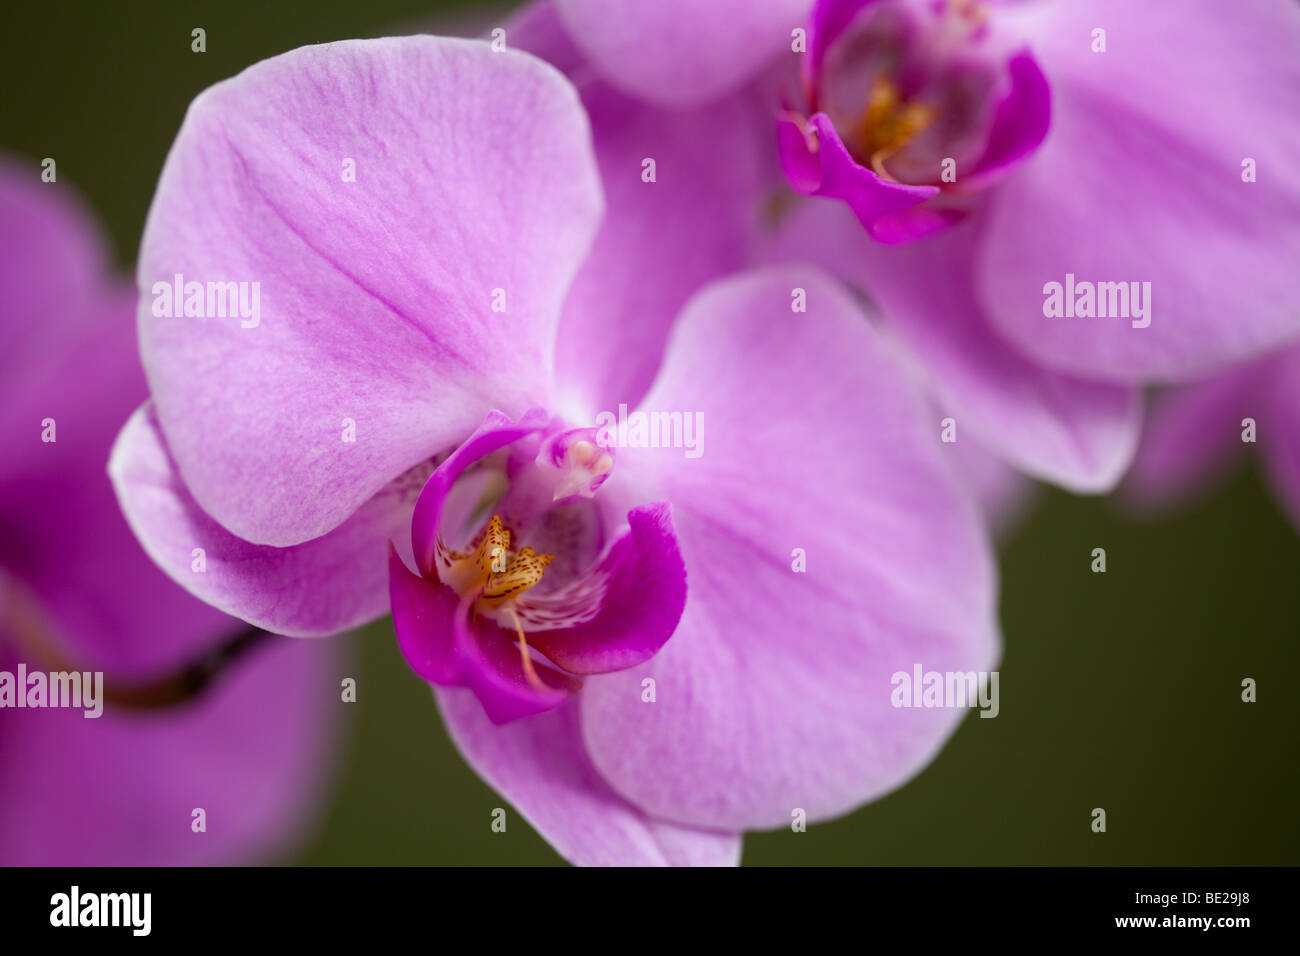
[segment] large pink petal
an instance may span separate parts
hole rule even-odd
[[[792,30],[805,27],[811,0],[657,0],[648,3],[643,0],[555,0],[573,39],[603,78],[624,91],[652,103],[678,108],[700,105],[738,89],[782,52],[792,56]]]
[[[331,635],[379,616],[388,610],[387,542],[392,538],[410,555],[407,532],[417,496],[429,471],[411,473],[386,485],[337,527],[320,537],[286,548],[252,544],[229,533],[198,507],[178,473],[151,406],[146,404],[131,417],[115,444],[109,468],[123,512],[146,551],[174,581],[209,604],[264,629],[297,636]],[[204,571],[196,573],[194,549],[203,549]]]
[[[888,247],[870,241],[843,211],[820,204],[801,210],[778,240],[776,255],[811,257],[865,290],[922,364],[944,415],[956,419],[958,443],[965,430],[1018,469],[1079,492],[1102,492],[1114,486],[1132,457],[1140,427],[1141,405],[1138,391],[1061,374],[1036,363],[1006,341],[987,319],[973,289],[972,260],[980,237],[971,222],[918,242]]]
[[[293,545],[327,533],[403,471],[463,437],[493,404],[512,409],[549,397],[553,338],[563,296],[593,236],[602,205],[586,120],[574,90],[553,69],[522,53],[495,53],[482,42],[421,36],[309,46],[265,61],[208,90],[192,104],[164,169],[146,227],[138,273],[142,350],[160,421],[181,473],[199,506],[234,534],[257,544]],[[260,281],[260,323],[249,329],[241,320],[154,317],[152,287],[179,273],[191,281]],[[345,418],[355,422],[356,442],[341,441]],[[343,181],[345,159],[355,162],[355,182]]]
[[[1065,372],[1116,382],[1185,381],[1225,364],[1245,359],[1300,333],[1300,178],[1300,127],[1293,121],[1300,96],[1300,6],[1273,0],[1245,0],[1227,9],[1215,0],[1098,0],[1094,3],[1026,5],[1025,28],[1052,83],[1053,127],[1039,151],[1000,186],[992,204],[978,269],[979,294],[992,319],[1024,352]],[[1151,326],[1137,329],[1125,318],[1045,318],[1043,284],[1064,281],[1068,272],[1079,280],[1151,282]],[[1242,161],[1249,156],[1257,162],[1258,182],[1242,182]],[[1091,53],[1093,28],[1107,30],[1107,52]]]
[[[920,663],[933,670],[988,670],[998,657],[994,564],[973,504],[955,485],[922,400],[848,296],[818,271],[773,268],[711,285],[688,304],[670,342],[663,371],[642,408],[701,413],[705,427],[699,458],[685,458],[681,449],[620,449],[619,469],[633,468],[658,482],[671,503],[688,575],[688,604],[677,632],[655,659],[624,672],[591,678],[580,696],[583,735],[595,765],[618,791],[651,814],[691,825],[733,830],[788,825],[797,807],[816,820],[842,813],[901,784],[929,761],[963,714],[950,710],[895,709],[890,702],[892,673]],[[807,313],[791,313],[792,290],[806,290]],[[656,702],[641,699],[644,679],[656,680]],[[792,571],[795,548],[806,551],[806,573]]]
[[[615,793],[592,765],[582,745],[577,709],[572,702],[552,711],[503,726],[490,724],[479,701],[467,691],[438,689],[437,696],[447,729],[464,757],[479,775],[514,805],[531,825],[564,857],[574,864],[597,866],[662,865],[727,866],[740,862],[740,834],[683,827],[651,818]]]

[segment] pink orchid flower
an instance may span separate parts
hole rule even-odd
[[[569,35],[551,2],[528,4],[504,22],[508,45],[533,53],[561,69],[579,92],[589,119],[607,210],[595,242],[566,295],[555,354],[558,381],[584,381],[584,395],[608,408],[641,400],[660,366],[668,335],[685,302],[703,285],[755,262],[763,253],[763,202],[783,177],[775,154],[768,150],[773,118],[752,89],[691,109],[651,106],[617,90],[595,73]],[[1033,495],[1028,480],[963,432],[960,441],[947,447],[960,481],[974,493],[995,531],[1008,529]],[[626,327],[617,338],[601,332],[611,322]],[[945,412],[931,416],[937,428]],[[725,175],[719,175],[719,162],[725,159]],[[492,28],[478,28],[488,38]]]
[[[162,709],[122,709],[112,687],[138,697],[159,679],[206,657],[217,643],[248,628],[196,599],[164,578],[131,536],[103,467],[122,420],[147,393],[133,334],[136,293],[108,276],[106,249],[94,223],[61,182],[41,183],[39,164],[6,158],[0,165],[0,260],[6,294],[0,324],[0,432],[6,452],[0,472],[0,669],[14,682],[0,712],[0,863],[7,865],[226,865],[263,861],[292,847],[314,815],[330,763],[339,705],[340,648],[284,639],[243,659],[200,697]],[[83,706],[52,707],[49,672],[79,671]]]
[[[1139,450],[1124,489],[1132,501],[1147,509],[1163,509],[1190,498],[1230,471],[1248,449],[1259,451],[1264,474],[1289,519],[1300,530],[1300,348],[1292,348],[1224,372],[1202,382],[1173,389],[1153,402]]]
[[[1300,167],[1294,110],[1300,83],[1300,8],[1288,0],[1249,0],[1228,6],[1209,0],[1022,0],[828,0],[607,2],[603,0],[556,0],[535,5],[523,22],[552,22],[534,49],[575,75],[591,75],[645,110],[720,111],[760,100],[767,132],[750,139],[720,126],[708,144],[716,159],[709,179],[723,188],[760,153],[778,160],[793,191],[813,198],[785,211],[766,257],[817,262],[863,291],[927,368],[935,398],[973,436],[1020,470],[1080,492],[1113,488],[1132,459],[1140,426],[1142,386],[1190,381],[1225,366],[1261,356],[1300,335]],[[593,115],[600,150],[602,123]]]
[[[635,224],[601,222],[605,199],[586,115],[575,88],[539,58],[479,42],[414,37],[308,46],[258,64],[195,100],[167,160],[148,219],[139,263],[141,349],[153,396],[123,429],[109,466],[131,524],[161,567],[203,599],[256,625],[298,635],[330,634],[392,611],[398,639],[414,671],[433,684],[446,726],[467,761],[572,862],[591,864],[735,864],[742,831],[834,817],[902,784],[931,758],[961,718],[960,710],[895,708],[890,676],[901,670],[987,671],[998,657],[994,567],[978,513],[942,457],[919,392],[840,286],[812,268],[774,267],[725,279],[690,296],[649,288],[664,264],[642,260]],[[650,447],[629,437],[637,411],[695,423],[693,446]],[[206,309],[207,283],[260,283],[258,319]],[[635,290],[655,309],[683,300],[667,342],[650,341],[624,307]],[[625,293],[610,302],[578,279],[593,263]],[[188,574],[191,548],[206,548],[210,574]],[[168,308],[178,283],[189,315]]]

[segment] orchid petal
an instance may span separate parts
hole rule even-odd
[[[631,670],[589,678],[579,701],[584,741],[597,768],[617,791],[653,815],[683,824],[729,830],[787,825],[797,807],[814,820],[834,816],[900,785],[931,758],[962,716],[954,711],[898,709],[891,705],[891,675],[919,662],[934,670],[988,670],[997,658],[993,562],[978,514],[941,458],[938,437],[925,424],[925,405],[844,291],[816,270],[767,269],[709,286],[688,304],[670,342],[663,372],[642,407],[699,412],[709,431],[697,459],[675,449],[620,448],[620,467],[633,466],[653,476],[674,508],[674,521],[687,568],[690,600],[675,635],[655,658]],[[806,293],[806,314],[790,309],[799,289]],[[656,681],[654,703],[641,697],[645,679]]]
[[[326,636],[354,627],[383,614],[388,607],[386,540],[404,540],[424,471],[391,482],[336,528],[317,539],[284,548],[253,544],[230,534],[197,506],[176,468],[151,405],[145,405],[128,420],[114,448],[108,467],[122,508],[133,531],[155,562],[179,585],[211,605],[259,627],[294,636]]]
[[[458,749],[477,773],[514,805],[538,832],[568,861],[583,866],[734,866],[740,861],[740,834],[684,827],[651,818],[617,794],[600,775],[583,748],[575,701],[547,713],[501,727],[489,723],[479,702],[466,691],[438,689],[437,696],[446,726]]]
[[[164,168],[145,229],[138,271],[142,352],[160,422],[183,479],[199,506],[233,534],[256,544],[287,546],[317,538],[336,527],[398,475],[461,439],[493,404],[521,408],[549,395],[554,332],[564,294],[594,235],[602,201],[585,117],[575,92],[554,69],[521,52],[494,53],[486,43],[417,36],[308,46],[263,62],[205,92],[192,104]],[[178,274],[187,282],[245,282],[251,315],[253,281],[260,285],[257,319],[153,315]]]
[[[1023,5],[1022,25],[1050,81],[1054,100],[1052,129],[1037,153],[997,187],[976,268],[979,296],[995,327],[1028,356],[1065,373],[1123,384],[1188,382],[1299,336],[1300,262],[1300,130],[1293,120],[1300,93],[1300,9],[1294,3],[1242,0],[1228,17],[1214,0],[1099,0],[1088,4]],[[1046,283],[1065,283],[1069,274],[1080,282],[1149,283],[1145,313],[1106,318],[1050,317],[1045,314]],[[1092,30],[1106,29],[1106,52],[1092,53]],[[1255,163],[1258,181],[1244,181],[1244,160]]]

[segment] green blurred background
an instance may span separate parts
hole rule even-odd
[[[1005,643],[998,719],[969,718],[929,768],[904,788],[840,821],[745,838],[746,864],[1300,864],[1300,777],[1295,769],[1300,710],[1291,688],[1299,679],[1300,540],[1271,501],[1253,464],[1206,500],[1165,520],[1134,519],[1109,501],[1045,492],[1000,549]],[[202,89],[265,57],[311,42],[412,31],[441,17],[493,19],[495,7],[408,0],[300,5],[242,0],[184,5],[164,0],[125,4],[13,5],[5,13],[3,147],[34,162],[52,155],[61,180],[76,185],[107,224],[121,269],[131,268],[158,173],[188,103]],[[405,667],[384,620],[353,636],[359,696],[337,788],[299,862],[314,864],[560,864],[561,859],[512,812],[506,834],[489,831],[491,809],[505,804],[467,768],[447,739],[426,686]],[[1258,680],[1258,703],[1242,704],[1239,683],[1248,676]],[[1107,548],[1108,573],[1089,571],[1093,547]],[[1092,834],[1090,810],[1106,808],[1108,832]],[[207,30],[207,53],[190,52],[190,30]]]

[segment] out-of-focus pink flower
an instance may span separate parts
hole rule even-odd
[[[1148,509],[1165,508],[1185,500],[1237,465],[1243,449],[1258,448],[1270,484],[1292,522],[1300,529],[1300,349],[1292,348],[1258,362],[1249,363],[1196,384],[1170,390],[1153,402],[1136,460],[1126,480],[1125,491],[1132,501]]]
[[[818,197],[785,214],[769,257],[814,260],[865,291],[930,370],[935,396],[980,441],[1020,469],[1078,491],[1107,491],[1132,459],[1140,424],[1140,386],[1193,380],[1227,364],[1253,359],[1299,335],[1300,145],[1293,108],[1300,91],[1300,8],[1287,0],[1250,0],[1227,7],[1210,0],[972,2],[968,0],[827,0],[780,3],[606,3],[601,0],[555,0],[556,19],[577,49],[578,66],[645,103],[695,109],[766,88],[770,133],[747,149],[778,154],[794,190]],[[1075,281],[1098,287],[1149,290],[1142,312],[1098,319],[1046,314],[1049,284]],[[738,150],[732,144],[712,169],[713,182],[726,182]]]
[[[1013,36],[1002,35],[986,7],[975,0],[824,0],[815,5],[797,95],[784,105],[777,127],[780,158],[790,184],[800,193],[843,200],[874,239],[891,244],[916,240],[959,223],[974,207],[973,197],[997,182],[1039,147],[1050,125],[1050,94],[1047,81],[1032,54]]]
[[[136,294],[109,277],[105,247],[89,217],[61,183],[41,183],[39,165],[8,160],[0,164],[0,265],[5,293],[0,328],[0,432],[5,452],[0,474],[0,668],[15,681],[20,663],[29,673],[66,670],[103,671],[105,681],[124,687],[174,672],[247,626],[196,600],[161,574],[135,541],[117,505],[104,465],[122,420],[147,393],[132,331]],[[340,653],[319,643],[281,640],[239,662],[197,701],[163,710],[123,711],[109,703],[95,719],[76,708],[16,708],[16,697],[0,710],[0,861],[7,865],[146,865],[248,863],[289,848],[315,817],[338,719]],[[204,810],[206,832],[194,832],[194,809]]]
[[[447,726],[466,759],[565,856],[578,863],[735,863],[741,831],[833,817],[901,784],[933,757],[962,711],[893,707],[891,675],[914,666],[963,672],[991,669],[998,653],[994,569],[979,517],[941,457],[920,395],[841,287],[813,268],[773,267],[712,284],[692,296],[677,284],[640,292],[650,316],[639,322],[626,288],[674,269],[676,252],[647,260],[634,222],[601,222],[600,164],[636,155],[649,131],[634,123],[593,156],[585,112],[573,85],[537,58],[475,42],[418,37],[311,46],[268,60],[209,90],[193,103],[164,169],[147,225],[140,262],[140,340],[154,398],[122,430],[110,467],[132,525],[163,568],[201,597],[255,624],[299,634],[333,632],[393,609],[400,644],[415,670],[434,684]],[[260,281],[260,321],[157,315],[146,293],[179,273],[192,281]],[[698,443],[644,448],[609,429],[629,409],[691,419]],[[697,155],[689,132],[709,127],[699,114],[668,123],[669,156]],[[222,572],[197,579],[185,569],[196,544]],[[626,169],[631,189],[654,189],[637,158]],[[704,273],[724,258],[709,238]],[[685,302],[670,331],[658,315]],[[688,202],[664,197],[686,225]]]
[[[600,231],[567,296],[557,341],[557,371],[560,382],[583,380],[588,397],[612,406],[641,399],[660,363],[670,329],[686,300],[701,286],[769,254],[763,240],[768,200],[784,181],[776,151],[769,149],[774,121],[771,103],[754,86],[719,88],[723,94],[702,105],[672,106],[678,100],[696,105],[712,95],[713,84],[693,71],[721,65],[716,59],[685,64],[692,86],[674,89],[675,76],[659,77],[645,94],[661,106],[636,100],[637,90],[621,91],[602,77],[571,38],[553,3],[534,1],[504,23],[509,44],[532,53],[560,68],[579,91],[590,121],[607,209]],[[973,491],[994,530],[1005,531],[1032,498],[1032,482],[984,448],[962,427],[960,440],[948,449],[961,481]],[[735,52],[742,58],[757,52],[756,63],[768,60],[774,48],[769,32],[766,42],[753,37]],[[697,41],[681,36],[671,59],[679,63]],[[654,160],[654,182],[643,180],[646,160]],[[708,11],[695,4],[681,25]],[[601,334],[610,324],[623,327],[620,337]],[[708,10],[735,18],[723,5],[709,5]],[[938,405],[934,428],[950,409]],[[933,392],[920,367],[920,386]],[[833,266],[837,257],[816,246]],[[632,16],[658,13],[638,8]]]

